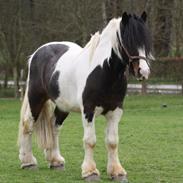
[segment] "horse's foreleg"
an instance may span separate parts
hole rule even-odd
[[[21,162],[21,168],[35,168],[37,164],[36,158],[33,156],[32,151],[32,139],[33,125],[34,121],[31,113],[27,97],[27,93],[26,92],[25,96],[21,111],[21,117],[19,127],[19,137],[18,141],[19,145],[19,158]]]
[[[49,163],[49,167],[53,169],[58,169],[62,170],[64,169],[64,165],[65,161],[63,157],[61,156],[59,146],[59,128],[62,124],[65,119],[68,115],[68,113],[60,111],[56,106],[55,112],[54,110],[55,118],[51,119],[53,120],[53,143],[52,141],[53,146],[50,148],[45,149],[45,156],[47,160]]]
[[[121,165],[119,160],[118,153],[118,140],[119,142],[118,135],[118,125],[122,115],[122,109],[118,108],[117,108],[113,111],[111,111],[106,114],[107,123],[106,134],[106,144],[108,152],[108,157],[107,172],[111,177],[113,179],[124,179],[125,176],[126,178],[126,172]]]
[[[82,164],[82,177],[86,180],[98,180],[99,178],[99,172],[96,167],[96,164],[94,160],[93,153],[96,142],[95,125],[94,117],[94,113],[90,112],[92,113],[87,112],[82,114],[82,119],[83,123],[84,133],[83,141],[85,153],[84,158],[84,160]]]

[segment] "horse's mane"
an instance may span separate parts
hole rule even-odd
[[[92,36],[90,40],[86,45],[84,48],[85,49],[89,49],[89,60],[91,61],[95,52],[96,49],[100,42],[100,41],[104,41],[105,42],[105,40],[109,41],[109,43],[106,43],[111,45],[111,49],[112,47],[116,53],[120,56],[118,48],[119,48],[118,44],[117,35],[117,31],[120,35],[120,24],[121,18],[115,19],[117,18],[112,18],[114,19],[110,20],[106,27],[105,27],[101,33],[97,32],[93,35]],[[110,53],[111,55],[110,51],[108,57],[110,57]],[[110,41],[109,40],[110,38]]]
[[[111,46],[118,56],[121,57],[119,50],[119,41],[117,36],[118,35],[116,34],[121,35],[120,32],[120,26],[121,18],[114,18],[112,19],[111,19],[107,25],[103,30],[101,34],[101,39],[110,39]],[[118,37],[120,37],[120,41],[122,41],[121,38],[121,36]]]
[[[87,48],[85,49],[89,48],[90,49],[89,54],[89,59],[91,62],[94,52],[98,45],[100,40],[100,34],[101,33],[97,32],[93,35],[92,36],[90,40],[86,45],[84,48],[84,49]]]

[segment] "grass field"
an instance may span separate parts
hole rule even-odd
[[[120,137],[119,152],[121,161],[128,173],[128,178],[130,183],[183,183],[183,96],[127,96],[125,102],[125,110],[122,122],[120,124],[119,131]],[[37,158],[39,165],[39,169],[32,171],[21,170],[18,155],[17,138],[19,115],[20,103],[18,100],[6,99],[0,99],[0,183],[75,183],[84,182],[81,178],[81,171],[80,167],[83,159],[82,136],[83,132],[82,125],[79,114],[71,114],[65,122],[60,134],[61,151],[66,161],[65,171],[62,172],[50,170],[48,168],[42,152],[34,142],[33,148],[34,154]],[[95,158],[101,174],[101,182],[111,182],[106,174],[106,153],[104,141],[104,135],[105,121],[103,117],[97,118],[96,126],[97,136],[97,144],[95,150]],[[162,107],[163,103],[167,105],[167,107]]]

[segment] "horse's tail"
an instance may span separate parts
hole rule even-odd
[[[54,137],[56,132],[55,130],[56,130],[54,123],[55,119],[54,114],[54,110],[55,106],[54,106],[53,102],[50,101],[52,100],[47,100],[44,105],[35,124],[34,123],[34,128],[35,132],[37,139],[36,137],[39,146],[43,149],[50,149],[54,147],[55,146],[54,142],[55,143]]]
[[[28,93],[29,89],[28,85],[27,85],[23,101],[21,109],[20,117],[19,130],[18,140],[18,144],[21,145],[22,138],[24,138],[24,134],[32,134],[33,131],[35,131],[36,137],[37,142],[40,147],[44,149],[49,149],[54,147],[55,145],[54,134],[56,133],[55,128],[54,121],[55,116],[54,115],[54,107],[55,109],[54,103],[50,100],[45,101],[45,103],[43,104],[41,109],[39,113],[38,119],[35,121],[31,111],[31,108],[29,102]],[[31,58],[29,60],[29,70],[30,68],[30,64],[32,60],[32,55]],[[28,82],[29,80],[29,73],[28,75]],[[37,105],[39,105],[39,102],[37,102]]]
[[[28,94],[27,87],[24,95],[23,102],[21,107],[20,116],[19,130],[18,139],[18,145],[20,146],[23,134],[26,133],[25,126],[26,117],[25,116],[27,112],[28,106],[29,108],[28,103],[28,101],[27,92]]]
[[[19,128],[18,143],[20,147],[20,145],[24,134],[28,134],[26,133],[32,134],[33,131],[35,131],[36,139],[39,146],[40,147],[44,149],[48,149],[53,148],[55,142],[54,139],[55,130],[54,123],[54,105],[52,101],[51,103],[51,100],[46,101],[42,108],[38,118],[35,122],[31,112],[28,97],[28,88],[26,88],[26,89],[22,105],[21,109],[20,118]]]

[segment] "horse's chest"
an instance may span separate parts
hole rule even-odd
[[[91,75],[87,80],[85,88],[83,92],[82,99],[83,97],[83,103],[84,107],[92,109],[94,108],[95,110],[96,106],[99,106],[103,108],[103,113],[105,113],[108,111],[113,110],[117,107],[121,107],[122,105],[122,103],[126,93],[126,85],[127,87],[126,78],[124,77],[118,78],[114,78],[114,80],[110,80],[112,79],[108,77],[103,78],[103,75],[95,77]]]

